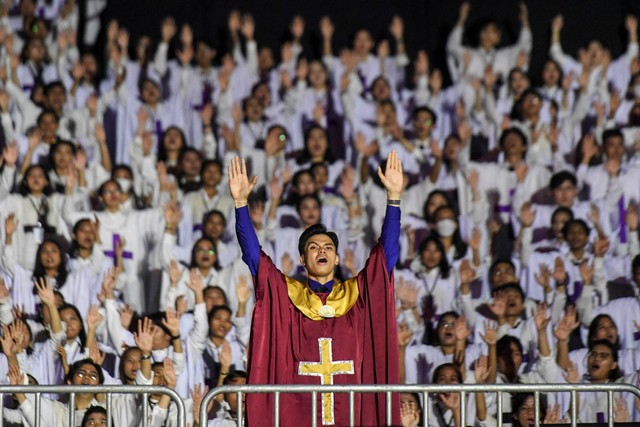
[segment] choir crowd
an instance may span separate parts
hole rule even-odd
[[[525,3],[518,10],[519,35],[515,44],[505,46],[500,27],[493,21],[482,22],[476,47],[462,44],[471,6],[464,2],[446,42],[447,71],[430,66],[429,53],[421,50],[411,59],[405,49],[403,18],[393,16],[384,37],[375,41],[368,29],[349,29],[355,31],[351,45],[335,47],[330,16],[316,23],[295,15],[278,52],[254,39],[256,25],[268,25],[250,14],[231,11],[228,16],[229,49],[225,51],[208,37],[196,38],[189,24],[178,26],[171,17],[159,23],[161,38],[130,39],[128,29],[109,21],[100,55],[78,49],[79,8],[74,0],[16,0],[0,4],[0,384],[164,384],[179,393],[188,408],[188,423],[197,427],[201,400],[208,390],[224,384],[245,384],[254,297],[252,270],[245,264],[236,234],[236,208],[229,191],[227,166],[235,155],[243,158],[259,185],[248,200],[250,216],[263,250],[284,274],[305,281],[297,239],[307,227],[321,223],[341,237],[337,275],[342,281],[363,270],[371,249],[378,240],[386,208],[386,190],[375,171],[395,150],[404,170],[399,259],[394,268],[401,383],[640,383],[640,61],[636,18],[620,17],[628,38],[626,51],[616,59],[597,39],[575,53],[562,50],[563,15],[556,16],[550,24],[551,44],[540,75],[529,73],[533,40]],[[428,404],[429,426],[495,426],[499,406],[508,425],[527,426],[533,422],[534,395],[504,395],[500,407],[494,394],[436,394],[425,402],[419,395],[402,394],[400,407],[403,427],[423,425],[421,415]],[[70,427],[106,424],[105,396],[79,393],[71,410],[61,396],[47,393],[42,399],[41,425]],[[177,425],[176,407],[166,395],[143,400],[136,395],[113,396],[111,422],[120,427]],[[35,425],[35,396],[4,396],[4,425]],[[232,426],[242,408],[235,395],[220,396],[210,408],[209,426]],[[606,422],[606,393],[579,393],[580,422]],[[548,393],[542,400],[542,414],[548,423],[565,423],[571,410],[568,393]],[[640,421],[640,404],[629,394],[615,395],[615,421]],[[320,35],[322,56],[314,57],[303,41],[312,30]],[[87,32],[95,31],[95,19],[86,21]],[[69,410],[75,413],[76,426],[69,426]],[[148,405],[149,419],[142,419],[142,405]],[[459,407],[466,405],[466,419],[460,419]]]

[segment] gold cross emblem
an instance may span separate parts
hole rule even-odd
[[[321,377],[321,385],[327,385],[333,384],[333,376],[343,374],[354,374],[354,364],[352,360],[346,361],[332,361],[332,338],[319,338],[318,340],[320,355],[320,362],[299,362],[299,375],[304,375],[317,376]],[[335,424],[334,418],[333,393],[322,393],[322,415],[323,425],[331,425]]]

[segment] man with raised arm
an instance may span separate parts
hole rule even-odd
[[[308,227],[299,238],[300,261],[307,271],[307,283],[302,283],[281,273],[261,248],[252,225],[246,201],[258,180],[248,178],[244,159],[234,158],[228,168],[230,190],[236,206],[236,229],[243,256],[253,275],[256,298],[249,349],[248,384],[397,384],[399,372],[396,316],[392,270],[398,259],[398,244],[400,229],[400,204],[403,177],[401,164],[396,152],[392,151],[387,158],[385,173],[378,167],[378,174],[387,191],[387,209],[380,240],[372,250],[364,269],[355,277],[342,282],[335,282],[334,271],[339,262],[337,251],[339,243],[338,237],[320,224]],[[317,425],[349,425],[349,395],[342,393],[323,393],[318,396]],[[282,394],[280,400],[280,425],[284,427],[311,425],[311,395],[307,394]],[[385,394],[356,394],[355,399],[355,425],[370,426],[386,424]],[[248,426],[269,425],[273,419],[273,395],[251,393],[247,398]],[[399,400],[394,396],[392,413],[393,425],[400,425]]]

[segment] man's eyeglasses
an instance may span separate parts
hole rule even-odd
[[[602,352],[590,351],[587,356],[591,359],[602,360],[606,360],[610,357],[612,356],[611,353]]]
[[[76,370],[75,375],[76,375],[80,378],[84,378],[86,377],[94,381],[98,381],[99,379],[99,375],[95,372],[91,372],[84,370]]]

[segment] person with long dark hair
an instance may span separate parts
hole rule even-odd
[[[39,165],[33,165],[28,167],[20,184],[19,192],[8,196],[3,203],[2,216],[5,222],[11,219],[14,223],[11,239],[5,241],[5,248],[11,248],[12,254],[19,265],[29,270],[34,268],[38,246],[43,242],[45,238],[51,237],[61,230],[60,215],[62,200],[60,195],[52,193],[46,169]]]

